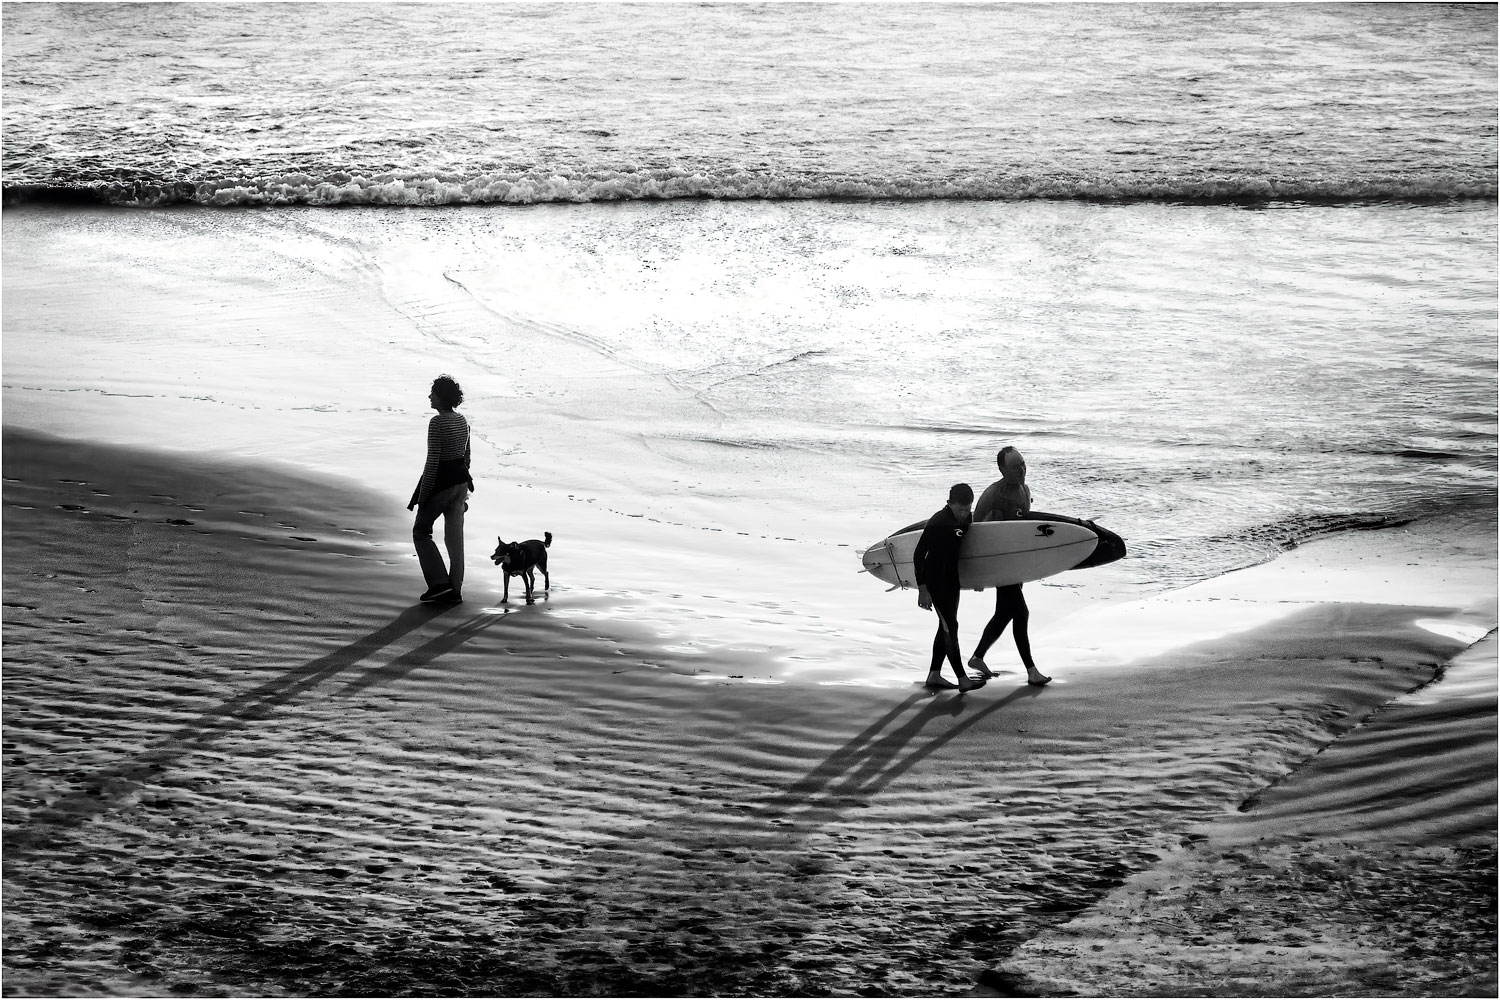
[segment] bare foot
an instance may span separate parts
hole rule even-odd
[[[986,678],[982,677],[976,678],[970,678],[966,676],[959,679],[958,688],[961,694],[985,686],[986,682]]]
[[[1042,674],[1035,670],[1028,671],[1028,685],[1040,687],[1049,684],[1052,678]]]
[[[988,679],[996,676],[995,672],[990,669],[982,658],[978,654],[971,656],[968,662],[968,667],[979,675],[982,679]]]
[[[938,675],[929,675],[924,684],[924,687],[935,690],[954,689],[960,687]]]

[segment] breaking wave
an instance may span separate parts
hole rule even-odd
[[[1236,205],[1297,204],[1424,203],[1496,199],[1497,187],[1494,171],[1339,178],[1312,178],[1259,175],[1186,176],[1130,174],[1110,176],[977,173],[958,176],[873,178],[825,173],[665,167],[644,169],[567,172],[538,170],[453,173],[289,173],[277,175],[194,179],[136,176],[81,177],[64,181],[7,181],[3,187],[5,206],[34,202],[152,207],[179,204],[210,206],[413,206],[614,202],[687,199],[736,200],[909,200],[1072,201],[1099,203],[1171,203]]]

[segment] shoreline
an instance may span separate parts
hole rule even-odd
[[[752,679],[766,651],[731,644],[706,652],[662,638],[660,624],[623,613],[638,597],[557,587],[547,602],[437,610],[410,605],[419,577],[405,559],[405,520],[354,486],[237,462],[181,464],[181,456],[89,446],[29,450],[6,428],[6,994],[279,995],[311,991],[575,994],[627,984],[664,994],[707,989],[753,995],[860,988],[887,996],[963,992],[1027,942],[1089,910],[1178,852],[1180,842],[1407,690],[1422,686],[1466,643],[1419,626],[1454,609],[1360,604],[1281,608],[1263,624],[1074,674],[1038,692],[1012,672],[966,698],[895,688]]]

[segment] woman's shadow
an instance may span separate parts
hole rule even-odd
[[[393,621],[346,645],[292,669],[208,709],[126,761],[82,777],[80,787],[30,814],[33,822],[71,826],[110,809],[164,769],[232,733],[242,731],[307,692],[366,661],[428,623],[452,610],[454,606],[418,605],[404,610]],[[506,616],[482,613],[458,623],[383,666],[373,667],[345,687],[343,695],[400,677],[448,653]],[[7,831],[6,849],[24,848],[33,839],[18,831]]]

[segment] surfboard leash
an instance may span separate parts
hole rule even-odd
[[[907,582],[901,578],[899,569],[899,565],[894,555],[893,545],[889,535],[885,540],[885,545],[886,553],[897,581],[897,586],[904,590],[908,588]]]

